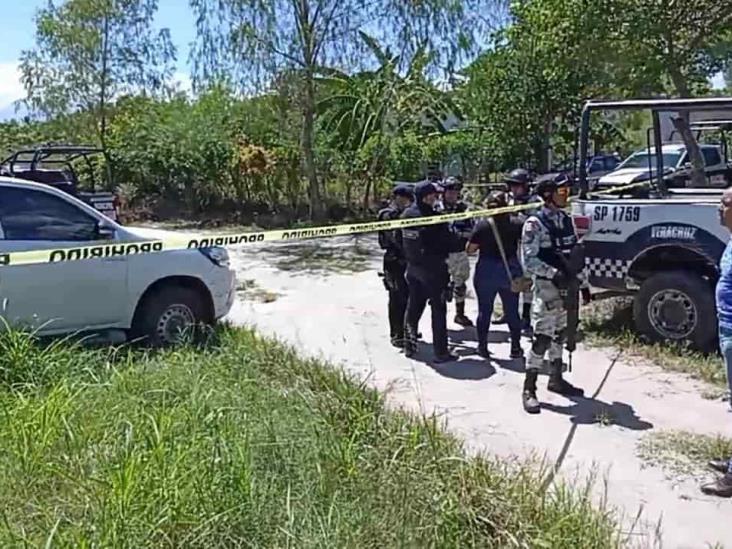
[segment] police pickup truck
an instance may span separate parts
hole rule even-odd
[[[592,287],[634,294],[634,320],[637,330],[652,340],[688,340],[699,350],[713,347],[717,331],[714,292],[714,287],[718,274],[717,265],[729,236],[727,229],[720,224],[718,210],[721,190],[704,190],[680,189],[670,191],[669,196],[657,199],[625,199],[608,195],[590,200],[573,201],[572,212],[575,225],[585,247],[587,276]]]
[[[727,229],[720,224],[718,209],[722,192],[722,188],[669,188],[661,170],[657,170],[643,188],[637,188],[622,196],[609,191],[596,194],[589,193],[588,174],[584,164],[588,149],[588,137],[591,116],[599,111],[640,110],[650,111],[654,120],[655,161],[662,166],[664,151],[659,119],[664,114],[732,112],[732,98],[715,97],[702,99],[613,101],[607,102],[588,102],[584,107],[580,134],[579,197],[572,202],[572,213],[575,225],[585,247],[586,274],[592,287],[634,296],[633,316],[636,329],[653,341],[680,341],[702,350],[713,350],[717,331],[714,288],[718,275],[718,263],[729,237]]]

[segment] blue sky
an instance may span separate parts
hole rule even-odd
[[[45,5],[48,0],[2,0],[3,39],[0,43],[0,120],[13,115],[12,103],[24,96],[17,69],[18,60],[22,50],[34,47],[34,14],[38,8]],[[189,86],[188,52],[190,43],[195,39],[195,20],[187,0],[159,0],[159,10],[156,17],[156,22],[159,27],[166,27],[170,29],[172,39],[178,51],[178,78],[184,87]],[[714,81],[715,86],[723,87],[723,80],[720,74]]]
[[[2,0],[3,39],[0,43],[0,111],[5,111],[8,105],[24,96],[22,87],[18,79],[17,64],[21,51],[34,46],[34,15],[38,8],[46,5],[47,0]],[[188,0],[159,0],[159,10],[156,17],[158,27],[166,27],[170,29],[172,39],[178,51],[178,78],[185,83],[188,78],[188,58],[189,46],[195,37],[195,20],[188,4]]]

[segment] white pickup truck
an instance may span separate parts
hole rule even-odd
[[[656,156],[653,151],[642,150],[634,153],[617,166],[615,170],[599,178],[594,189],[598,190],[621,186],[647,180],[657,171]],[[670,143],[662,145],[662,163],[664,170],[664,177],[669,188],[684,188],[691,182],[689,157],[683,144]],[[723,188],[730,184],[730,167],[726,161],[721,146],[700,143],[699,147],[705,166],[705,173],[709,187],[718,188]]]
[[[134,338],[146,338],[154,345],[173,343],[179,338],[181,330],[194,324],[212,323],[229,312],[235,295],[235,276],[229,265],[229,255],[224,248],[213,247],[131,255],[121,255],[95,259],[12,266],[0,266],[0,315],[9,325],[32,328],[40,335],[123,330]],[[147,241],[165,238],[165,231],[124,227],[106,217],[92,207],[62,191],[46,185],[0,176],[0,255],[33,250],[72,248],[95,245]]]

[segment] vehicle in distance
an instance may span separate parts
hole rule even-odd
[[[655,151],[645,149],[632,154],[613,171],[599,178],[595,186],[590,179],[590,189],[600,190],[639,182],[648,180],[655,175],[657,168],[657,163]],[[690,179],[690,170],[689,158],[684,144],[665,144],[661,147],[664,178],[667,182],[667,187],[672,188],[686,187]],[[729,167],[723,156],[721,146],[700,143],[699,147],[705,162],[705,172],[709,187],[723,188],[729,185]]]
[[[229,265],[229,254],[224,248],[210,247],[128,255],[110,255],[104,258],[0,267],[0,314],[10,326],[30,328],[40,335],[124,330],[131,339],[145,339],[154,346],[170,344],[179,340],[182,331],[199,324],[211,324],[229,312],[235,295],[235,276]],[[150,241],[163,238],[171,232],[149,229],[124,227],[106,217],[86,203],[50,186],[0,176],[0,254],[47,249],[67,250],[81,247]]]
[[[0,175],[41,183],[54,187],[80,199],[95,208],[114,221],[119,221],[120,198],[112,192],[100,190],[100,187],[112,188],[112,180],[109,161],[103,149],[87,146],[48,145],[35,148],[18,150],[0,163]],[[105,162],[96,165],[94,160],[103,157]],[[99,174],[103,174],[102,181],[98,181]],[[84,177],[79,177],[82,171]]]

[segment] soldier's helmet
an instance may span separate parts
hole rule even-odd
[[[553,195],[559,188],[563,188],[570,185],[570,181],[566,174],[559,173],[543,177],[537,183],[534,190],[536,195],[546,201],[550,200]]]
[[[508,186],[517,185],[528,185],[530,181],[530,176],[529,172],[525,169],[521,168],[516,168],[504,177],[504,181]]]
[[[450,176],[444,180],[441,186],[445,190],[458,190],[458,191],[462,189],[462,183],[455,177]]]

